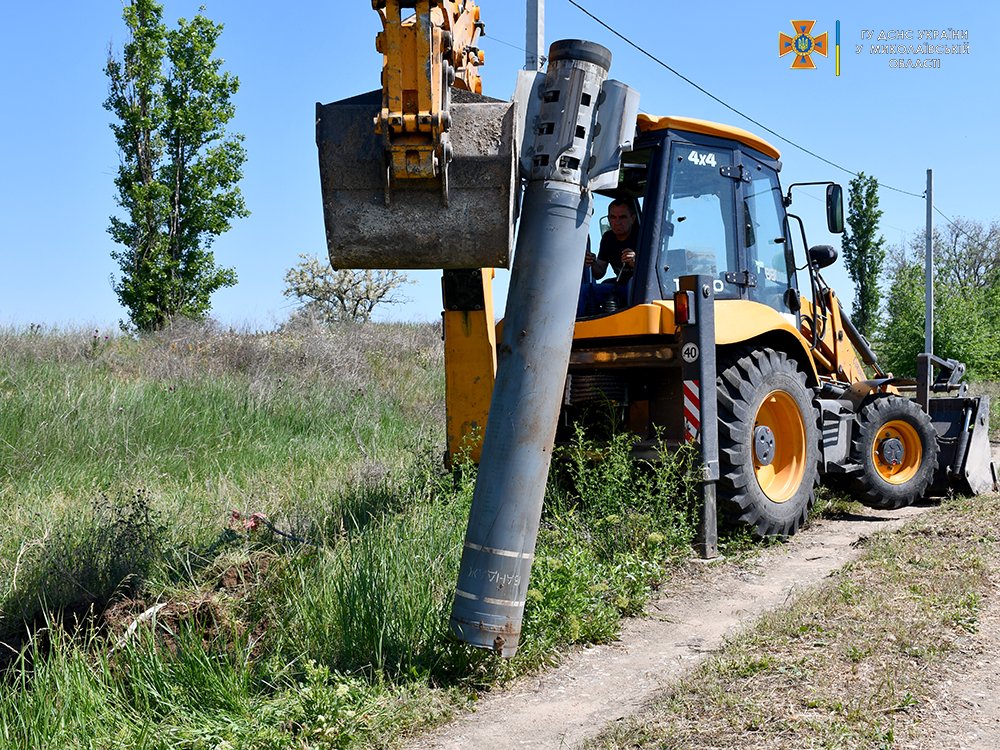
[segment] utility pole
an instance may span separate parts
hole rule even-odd
[[[541,70],[543,66],[542,50],[544,49],[544,0],[526,0],[526,41],[525,46],[526,54],[525,69],[531,71]]]
[[[925,344],[924,351],[933,355],[934,320],[933,243],[933,183],[932,170],[927,168],[926,201],[926,227],[925,256],[925,288],[926,292],[925,311]]]

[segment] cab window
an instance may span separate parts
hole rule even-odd
[[[744,185],[743,216],[745,243],[747,250],[748,269],[756,278],[756,285],[749,288],[750,299],[763,303],[781,312],[788,312],[783,296],[790,285],[789,250],[785,236],[780,186],[774,170],[744,155],[744,166],[749,168],[750,182]]]
[[[657,268],[657,273],[661,294],[668,299],[679,288],[679,276],[694,274],[706,274],[713,277],[717,298],[732,299],[740,297],[740,287],[726,281],[726,271],[738,268],[735,211],[734,180],[721,174],[719,170],[733,165],[732,150],[675,142],[670,151],[668,194],[666,198]]]
[[[617,189],[604,193],[597,193],[594,197],[594,217],[591,222],[588,240],[588,247],[592,252],[597,253],[602,237],[611,229],[607,217],[610,204],[615,199],[629,200],[636,215],[636,222],[641,227],[644,196],[647,186],[647,180],[649,161],[653,152],[650,148],[623,154]]]

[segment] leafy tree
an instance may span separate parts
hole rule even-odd
[[[978,289],[995,288],[1000,282],[1000,222],[994,221],[987,225],[973,220],[958,217],[949,223],[935,227],[933,235],[936,275],[938,279],[950,284],[963,291]],[[926,233],[918,238],[922,250]]]
[[[935,260],[935,354],[965,362],[972,379],[1000,379],[1000,339],[996,336],[1000,327],[1000,224],[994,222],[988,225],[965,219],[957,219],[952,223],[936,227],[933,236]],[[898,375],[915,374],[916,355],[924,350],[925,305],[924,264],[925,233],[919,233],[907,248],[895,248],[890,258],[887,287],[886,314],[880,324],[877,338],[880,357],[884,366]]]
[[[917,356],[924,348],[924,276],[922,266],[916,261],[905,259],[897,263],[890,282],[886,302],[885,315],[879,328],[877,342],[879,358],[883,367],[896,375],[913,376],[916,370]]]
[[[846,268],[855,286],[855,293],[851,316],[852,322],[865,337],[871,335],[879,318],[879,280],[885,261],[884,239],[878,232],[878,225],[883,212],[879,209],[878,182],[874,177],[866,176],[863,172],[850,181],[849,188],[847,223],[848,227],[843,236],[842,245]]]
[[[122,274],[113,286],[133,325],[140,330],[156,330],[178,315],[200,320],[209,311],[212,292],[236,284],[235,269],[218,267],[210,248],[215,238],[229,229],[232,218],[249,216],[238,185],[246,156],[240,134],[227,134],[226,127],[236,112],[231,99],[240,86],[237,78],[221,70],[222,60],[213,56],[222,27],[199,13],[192,20],[179,19],[176,29],[168,30],[162,20],[162,6],[154,0],[129,0],[122,15],[131,36],[118,59],[110,49],[105,71],[109,80],[109,94],[103,106],[117,118],[111,126],[121,156],[115,183],[123,216],[112,216],[108,232],[122,248],[113,252]]]
[[[344,269],[334,271],[329,264],[313,256],[299,254],[300,262],[286,272],[284,295],[304,303],[302,311],[327,323],[344,321],[359,322],[369,321],[376,304],[397,304],[405,300],[395,296],[394,292],[409,281],[405,275],[393,270],[366,270]]]

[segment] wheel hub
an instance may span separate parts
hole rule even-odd
[[[903,443],[899,438],[892,437],[882,441],[879,447],[879,455],[883,462],[891,466],[898,466],[902,464],[905,457],[905,451]]]
[[[765,425],[760,425],[754,428],[754,437],[753,441],[754,455],[756,462],[761,466],[768,466],[774,461],[776,444],[773,430],[769,427]]]
[[[870,447],[871,467],[880,480],[893,485],[904,485],[917,476],[925,460],[923,444],[917,429],[909,420],[902,419],[891,419],[879,428],[878,433],[874,435]]]
[[[757,410],[752,423],[753,427],[748,437],[753,446],[748,455],[758,486],[770,503],[783,503],[792,500],[801,494],[803,479],[810,468],[806,458],[809,453],[806,425],[801,408],[794,394],[786,390],[777,388],[765,396]]]

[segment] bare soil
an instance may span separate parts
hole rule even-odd
[[[1000,662],[996,659],[1000,650],[1000,603],[993,601],[988,609],[981,613],[978,630],[974,637],[964,639],[957,654],[953,655],[944,666],[936,700],[921,709],[920,718],[907,742],[900,744],[900,748],[948,750],[995,750],[1000,747]]]
[[[815,521],[786,544],[767,549],[749,561],[725,561],[692,565],[672,582],[673,588],[650,605],[645,618],[627,620],[617,643],[586,648],[573,653],[555,670],[524,678],[510,688],[483,696],[474,711],[406,745],[413,750],[446,750],[475,747],[479,750],[519,748],[570,748],[599,733],[604,726],[635,713],[658,692],[694,668],[731,635],[859,556],[860,541],[878,531],[893,530],[934,506],[918,506],[895,511],[866,510],[863,514]],[[945,678],[939,700],[925,708],[917,729],[901,748],[1000,748],[1000,662],[993,657],[1000,651],[1000,605],[993,603],[984,611],[979,631],[945,667],[952,674]],[[993,444],[994,460],[1000,462],[1000,444]]]

